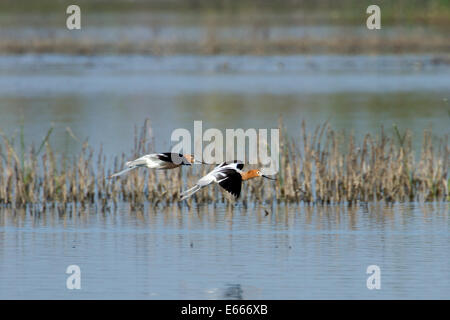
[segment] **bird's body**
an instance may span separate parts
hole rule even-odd
[[[146,167],[152,169],[171,169],[176,168],[182,165],[191,165],[190,159],[189,159],[181,154],[175,153],[161,153],[157,154],[151,154],[145,155],[135,160],[126,162],[126,167],[131,167],[135,166],[137,167],[141,166]]]
[[[144,167],[152,169],[160,169],[164,170],[177,168],[183,165],[190,165],[195,162],[193,155],[184,155],[177,153],[168,153],[158,153],[145,155],[135,160],[126,162],[125,164],[127,168],[121,171],[110,176],[110,178],[116,177],[136,168],[140,167]]]
[[[213,183],[217,183],[236,198],[238,198],[241,191],[242,181],[261,176],[270,179],[269,177],[262,175],[259,170],[242,171],[244,164],[241,162],[236,160],[232,162],[223,162],[206,175],[198,180],[195,186],[187,190],[181,194],[181,200],[188,198],[201,189]]]

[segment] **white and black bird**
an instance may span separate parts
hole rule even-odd
[[[151,154],[145,155],[135,160],[126,162],[125,164],[127,168],[121,171],[111,175],[109,178],[112,178],[123,174],[129,171],[140,167],[144,167],[152,169],[171,169],[179,167],[184,165],[189,166],[195,163],[203,163],[203,162],[195,160],[193,155],[185,155],[178,153],[173,153],[167,152],[165,153],[161,153]]]
[[[180,201],[184,200],[191,196],[202,188],[214,183],[218,184],[236,198],[238,198],[241,192],[242,181],[244,181],[258,177],[263,177],[272,180],[276,180],[275,178],[271,178],[261,173],[261,171],[256,169],[247,171],[242,171],[244,165],[241,161],[235,160],[231,162],[223,162],[206,175],[198,180],[196,184],[191,188],[181,193]]]

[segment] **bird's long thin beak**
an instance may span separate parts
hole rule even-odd
[[[272,178],[265,175],[262,175],[262,177],[272,180],[278,180],[276,178]]]
[[[204,161],[194,160],[194,165],[195,163],[199,164],[203,164],[207,165],[209,163],[202,162]]]

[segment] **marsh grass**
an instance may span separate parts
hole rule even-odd
[[[7,54],[22,54],[29,53],[44,54],[49,53],[90,55],[109,54],[127,55],[134,54],[163,56],[184,54],[189,55],[283,55],[306,54],[374,54],[429,53],[440,54],[434,62],[448,64],[449,57],[442,53],[448,51],[449,46],[447,36],[438,34],[428,37],[405,34],[390,37],[378,35],[372,35],[365,37],[350,35],[322,38],[303,36],[305,37],[280,36],[273,38],[268,37],[268,28],[257,27],[253,34],[262,35],[252,37],[248,39],[226,39],[221,37],[218,28],[212,26],[208,26],[205,37],[195,41],[178,38],[169,38],[145,39],[138,41],[127,39],[112,42],[107,40],[94,38],[73,39],[68,37],[56,37],[50,38],[37,35],[33,40],[18,38],[4,38],[0,44],[0,53]]]
[[[359,143],[354,135],[334,131],[327,122],[317,127],[312,131],[308,131],[304,120],[300,128],[299,137],[289,137],[280,121],[280,169],[277,182],[260,179],[255,179],[244,183],[240,201],[244,207],[255,204],[293,203],[320,204],[344,203],[351,205],[361,202],[449,201],[448,183],[449,149],[448,136],[433,138],[429,130],[423,131],[423,143],[420,151],[412,149],[412,133],[408,130],[401,132],[395,125],[390,136],[382,127],[376,136],[365,134]],[[180,191],[195,184],[198,179],[212,169],[213,165],[198,165],[165,171],[138,169],[116,179],[107,179],[109,175],[122,169],[126,161],[154,151],[154,140],[148,135],[151,130],[150,123],[147,119],[141,128],[135,128],[134,148],[131,154],[109,157],[103,153],[102,148],[95,150],[86,142],[80,142],[68,128],[66,135],[82,144],[79,153],[70,157],[52,147],[50,140],[53,129],[49,129],[46,135],[36,148],[34,144],[26,145],[22,125],[17,143],[16,136],[9,137],[0,131],[0,206],[20,207],[37,204],[43,207],[55,207],[63,209],[68,206],[87,206],[94,205],[104,210],[116,207],[119,202],[129,203],[131,209],[139,209],[145,202],[154,207],[187,206],[208,203],[224,203],[232,207],[235,200],[218,187],[204,188],[187,201],[179,202]]]

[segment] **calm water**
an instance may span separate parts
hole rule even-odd
[[[131,213],[125,205],[107,213],[96,212],[94,208],[69,211],[63,214],[52,211],[29,213],[20,210],[0,209],[0,298],[58,298],[79,299],[84,298],[169,299],[281,299],[362,298],[366,299],[399,298],[441,299],[450,297],[450,232],[448,204],[411,204],[388,206],[372,203],[368,207],[348,208],[343,206],[250,208],[202,207],[191,210],[175,207],[155,210],[148,207]],[[74,263],[81,268],[81,290],[66,290],[66,268]],[[381,268],[381,290],[368,290],[366,286],[366,267],[374,263]]]
[[[97,147],[102,143],[108,154],[128,153],[132,148],[135,124],[141,126],[144,118],[150,117],[158,150],[166,150],[171,144],[170,137],[173,130],[179,128],[193,129],[193,120],[203,120],[203,128],[274,128],[278,126],[278,120],[281,115],[291,136],[298,136],[301,120],[306,120],[309,130],[327,120],[336,129],[342,129],[360,134],[369,132],[376,134],[382,124],[389,132],[396,123],[401,129],[412,128],[417,149],[421,142],[423,129],[432,128],[435,135],[440,136],[450,133],[450,65],[436,62],[433,56],[277,56],[266,57],[246,56],[174,56],[164,57],[142,56],[91,56],[23,55],[23,56],[0,56],[0,129],[11,134],[18,131],[21,121],[25,124],[26,141],[40,142],[52,123],[55,128],[52,143],[64,150],[80,146],[64,133],[68,125],[80,140],[88,137],[91,144]]]

